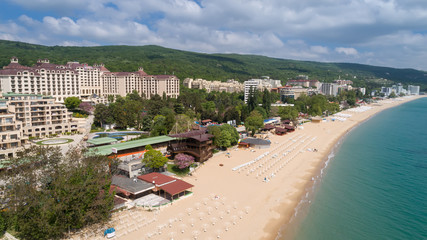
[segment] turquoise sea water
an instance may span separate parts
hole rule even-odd
[[[422,98],[381,112],[352,131],[343,141],[316,188],[312,203],[309,208],[307,214],[295,228],[295,240],[373,239],[427,239],[427,98]]]

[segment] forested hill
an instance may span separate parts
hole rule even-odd
[[[410,69],[399,69],[347,63],[324,63],[304,61],[287,60],[254,55],[224,54],[206,54],[170,49],[157,46],[111,46],[89,47],[68,47],[56,46],[50,47],[19,42],[0,40],[0,67],[8,65],[12,56],[18,57],[21,64],[31,66],[40,58],[48,58],[51,63],[63,64],[69,61],[76,61],[89,64],[102,63],[111,71],[136,71],[141,65],[148,74],[175,74],[182,80],[188,77],[224,81],[228,79],[234,79],[242,81],[267,75],[275,79],[285,80],[293,78],[300,74],[307,75],[312,79],[317,79],[321,81],[331,81],[337,78],[354,80],[355,85],[363,86],[368,85],[372,87],[384,85],[382,78],[397,82],[421,85],[423,89],[427,89],[427,72]]]

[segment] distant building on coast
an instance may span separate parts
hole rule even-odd
[[[418,86],[408,85],[408,94],[413,95],[419,95],[420,93],[420,86]]]
[[[108,95],[119,95],[123,96],[136,90],[147,97],[157,94],[161,96],[165,93],[169,97],[177,98],[179,94],[179,79],[173,75],[147,75],[141,67],[137,72],[111,72],[102,64],[91,66],[85,63],[73,62],[69,62],[63,65],[51,64],[48,59],[39,59],[35,65],[31,67],[20,65],[17,57],[12,57],[9,65],[3,67],[0,71],[0,92],[13,92],[19,94],[38,94],[52,96],[58,102],[62,102],[68,97],[78,97],[81,99],[96,102],[102,102],[106,101]]]
[[[338,92],[339,85],[335,83],[321,83],[320,88],[320,92],[325,95],[330,95],[335,96],[339,93]]]
[[[204,89],[208,92],[216,91],[223,92],[233,93],[234,92],[242,92],[244,88],[242,83],[239,83],[239,82],[232,79],[225,81],[227,82],[215,81],[210,81],[202,79],[198,79],[186,78],[183,82],[184,87],[195,89]]]
[[[309,88],[313,88],[318,89],[320,85],[320,82],[317,80],[299,79],[295,79],[297,80],[289,80],[287,83],[287,85],[295,86],[299,86]]]
[[[251,90],[251,89],[256,90],[262,91],[265,89],[271,91],[272,89],[281,87],[281,81],[279,80],[270,79],[270,78],[271,77],[265,76],[261,79],[251,79],[244,82],[244,100],[246,104]]]

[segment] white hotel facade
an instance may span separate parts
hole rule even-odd
[[[69,62],[64,65],[51,64],[48,59],[44,59],[38,60],[34,66],[30,67],[21,65],[16,57],[12,57],[9,65],[0,70],[0,92],[6,93],[11,92],[19,94],[38,94],[52,96],[58,102],[62,102],[68,97],[78,97],[83,100],[91,100],[95,102],[102,102],[106,100],[108,95],[118,95],[125,96],[135,90],[143,94],[148,98],[156,94],[162,96],[164,92],[169,97],[177,98],[179,94],[179,79],[173,75],[149,75],[141,68],[136,72],[111,72],[101,64],[92,66],[75,62]]]

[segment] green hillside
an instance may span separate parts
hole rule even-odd
[[[422,89],[427,90],[427,72],[410,69],[401,69],[344,63],[325,63],[279,59],[253,55],[223,54],[204,54],[165,48],[157,46],[112,46],[90,47],[68,47],[56,46],[50,47],[18,42],[0,40],[0,68],[8,64],[10,57],[14,56],[18,57],[21,64],[26,65],[32,65],[40,58],[48,58],[52,63],[63,64],[69,61],[76,61],[89,64],[102,63],[111,71],[136,71],[139,66],[143,66],[145,71],[150,74],[175,74],[182,80],[189,77],[224,81],[231,78],[241,81],[266,75],[272,78],[285,81],[301,74],[307,75],[312,79],[317,79],[321,81],[331,81],[337,78],[354,80],[356,86],[363,86],[378,87],[386,83],[392,83],[381,79],[387,79],[397,83],[421,85]]]

